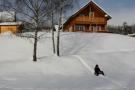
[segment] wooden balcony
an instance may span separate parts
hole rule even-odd
[[[87,16],[79,16],[81,17],[77,17],[75,21],[76,24],[107,24],[107,20],[105,18],[95,17],[94,18]]]

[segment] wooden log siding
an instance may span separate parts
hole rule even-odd
[[[80,16],[82,17],[78,17],[75,19],[76,23],[87,24],[107,24],[107,22],[105,18],[99,17],[94,17],[84,16]]]
[[[13,33],[21,32],[22,30],[22,24],[21,23],[13,22],[8,22],[6,23],[0,23],[0,33],[9,32],[9,31]]]
[[[9,31],[15,33],[19,32],[19,26],[14,25],[16,26],[7,26],[5,25],[3,26],[4,25],[0,26],[0,33],[8,32]]]

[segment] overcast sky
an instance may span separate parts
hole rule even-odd
[[[129,25],[134,24],[135,24],[135,0],[93,0],[98,4],[106,11],[112,16],[112,18],[109,22],[109,24],[120,25],[124,22],[126,21]],[[80,0],[80,6],[82,6],[89,2],[91,0]]]

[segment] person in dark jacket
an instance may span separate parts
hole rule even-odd
[[[105,75],[104,74],[104,72],[100,70],[99,66],[98,65],[97,63],[94,69],[95,73],[93,73],[97,76],[99,76],[99,74]]]

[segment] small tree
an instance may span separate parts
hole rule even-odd
[[[71,9],[72,3],[74,0],[52,0],[53,4],[53,5],[55,8],[55,12],[59,13],[58,14],[58,28],[57,35],[57,39],[56,52],[57,56],[60,56],[60,31],[64,31],[62,30],[63,28],[62,29],[63,25],[63,22],[62,21],[63,17],[62,16],[64,11],[68,10],[70,7]]]
[[[43,24],[46,18],[45,17],[49,12],[49,10],[47,8],[47,0],[16,0],[16,7],[14,8],[19,15],[20,16],[19,19],[25,23],[29,24],[30,27],[28,27],[24,28],[28,30],[33,29],[34,31],[34,38],[33,53],[33,61],[37,61],[37,48],[38,36],[38,32],[41,30],[42,26],[42,22]]]

